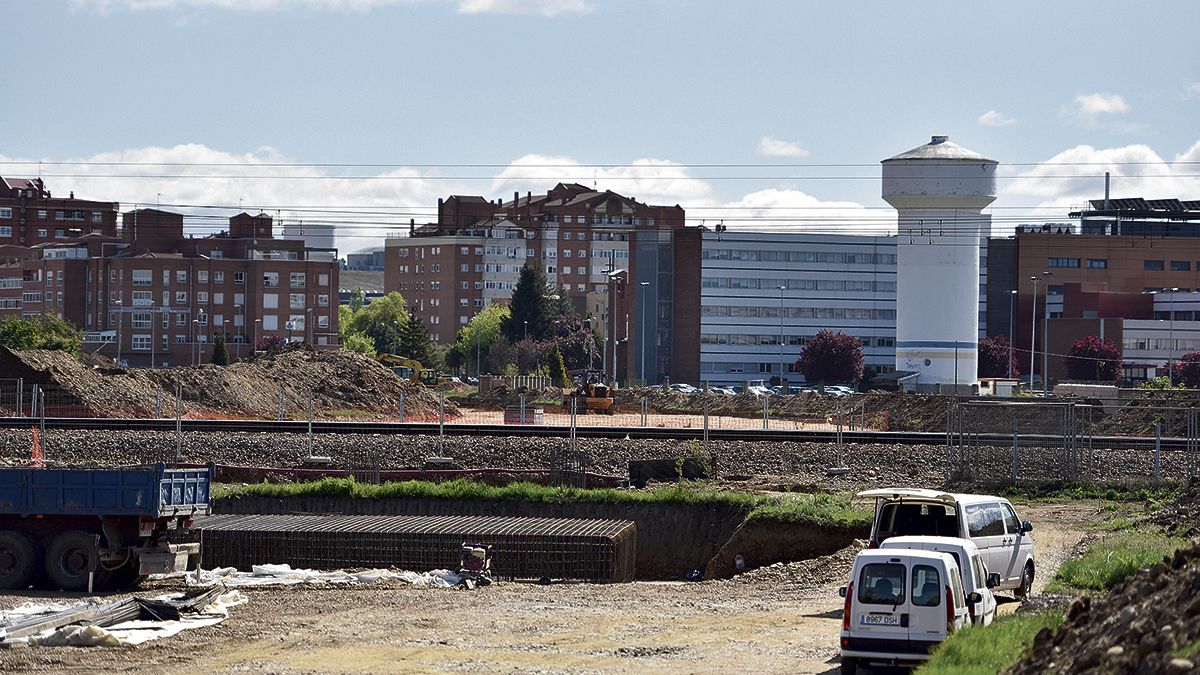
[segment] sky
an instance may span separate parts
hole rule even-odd
[[[0,176],[42,176],[53,193],[122,203],[122,209],[155,204],[189,214],[188,227],[198,233],[238,210],[274,212],[283,221],[335,222],[342,252],[382,244],[383,234],[433,219],[437,198],[459,193],[510,199],[514,191],[543,193],[559,182],[576,181],[655,204],[682,205],[692,223],[762,230],[874,233],[894,225],[894,213],[880,198],[880,161],[942,135],[1000,162],[999,195],[990,212],[1000,229],[1018,222],[1065,222],[1069,210],[1103,194],[1103,172],[1113,172],[1113,196],[1200,199],[1200,2],[1176,1],[851,2],[660,0],[42,0],[24,3],[0,1],[5,38],[0,45]]]

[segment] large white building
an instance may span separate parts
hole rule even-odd
[[[777,378],[781,373],[790,382],[803,382],[803,376],[793,370],[805,342],[823,328],[854,335],[863,341],[866,375],[892,371],[895,363],[896,295],[896,237],[884,236],[742,232],[707,233],[703,238],[701,292],[701,379],[714,383],[737,384],[748,380]]]

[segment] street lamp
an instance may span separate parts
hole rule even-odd
[[[528,338],[528,320],[524,320],[523,323],[523,339],[527,340]]]
[[[1017,290],[1010,290],[1009,334],[1008,373],[1009,380],[1013,377],[1014,321],[1014,306],[1015,298],[1018,292]]]
[[[154,310],[152,299],[149,308],[149,312],[151,316],[151,342],[150,347],[151,355],[151,369],[155,369],[155,350],[156,340],[155,329],[157,321],[154,316]]]
[[[256,350],[256,344],[259,324],[263,323],[261,318],[256,318],[253,322],[252,336],[251,357],[255,356]]]
[[[1044,320],[1043,341],[1044,345],[1043,354],[1043,397],[1048,396],[1048,357],[1050,347],[1048,337],[1048,321],[1050,312],[1049,307],[1049,278],[1053,273],[1045,270],[1042,274],[1046,282],[1046,297],[1044,303]]]
[[[197,354],[198,347],[196,339],[199,329],[199,319],[192,319],[192,334],[191,365],[196,366],[198,361]]]
[[[641,344],[640,373],[643,386],[646,384],[645,370],[646,352],[646,343],[647,325],[645,307],[644,295],[643,291],[647,289],[649,282],[639,282],[639,309],[642,315],[641,328]]]
[[[242,306],[234,304],[234,309],[238,316],[242,317],[241,325],[236,327],[240,328],[241,333],[241,337],[236,343],[235,350],[236,348],[236,359],[240,361],[240,345],[244,338],[244,315],[242,312]]]
[[[121,325],[123,322],[123,314],[121,311],[122,300],[114,300],[112,304],[117,307],[117,318],[116,339],[117,343],[116,356],[116,362],[119,368],[121,360],[120,356],[121,352]]]
[[[781,388],[785,387],[784,377],[785,370],[784,361],[784,293],[786,289],[786,285],[779,285],[778,289],[780,293],[779,320],[779,384]],[[786,387],[780,392],[785,395],[787,394]]]
[[[1029,379],[1030,389],[1032,389],[1036,350],[1036,323],[1037,289],[1037,285],[1041,279],[1036,276],[1031,276],[1030,279],[1033,284],[1033,289],[1031,315],[1031,332],[1030,355],[1030,362]]]
[[[1180,290],[1177,286],[1169,289],[1172,293],[1169,302],[1169,341],[1168,364],[1168,373],[1169,381],[1174,385],[1173,370],[1173,364],[1175,345],[1173,329],[1174,325],[1174,304],[1175,294]]]

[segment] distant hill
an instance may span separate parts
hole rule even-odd
[[[339,291],[350,291],[357,287],[367,292],[384,292],[384,271],[363,271],[341,270],[339,274]]]

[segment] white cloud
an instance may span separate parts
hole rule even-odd
[[[71,0],[71,7],[76,10],[94,11],[101,13],[122,9],[135,10],[158,10],[212,8],[247,11],[272,11],[302,8],[336,11],[368,11],[378,7],[416,4],[423,0]],[[441,0],[446,3],[453,1],[458,11],[465,14],[535,14],[550,16],[566,13],[587,13],[593,9],[587,0]]]
[[[582,165],[570,157],[530,154],[517,159],[498,174],[492,182],[491,193],[508,199],[512,191],[543,193],[557,182],[578,183],[601,190],[608,189],[645,203],[669,205],[679,204],[687,208],[688,204],[707,199],[711,191],[710,184],[690,175],[687,168],[671,161],[654,159],[638,159],[628,165],[596,168]]]
[[[1015,118],[1009,117],[995,110],[989,110],[977,118],[978,125],[992,127],[1005,127],[1014,125],[1018,122]]]
[[[757,154],[761,156],[776,157],[788,157],[801,158],[806,157],[811,153],[797,144],[764,135],[760,140],[757,150]]]
[[[1116,94],[1099,93],[1077,95],[1074,102],[1080,114],[1091,116],[1103,114],[1118,114],[1127,112],[1129,108],[1121,96]]]
[[[458,5],[459,11],[466,14],[496,13],[501,14],[536,14],[546,16],[568,13],[588,13],[592,11],[591,5],[585,0],[461,0]]]
[[[1196,82],[1187,87],[1184,95],[1185,99],[1189,99],[1193,98],[1200,97],[1200,82]]]
[[[768,188],[753,192],[733,201],[684,204],[690,224],[703,224],[711,228],[720,222],[730,229],[765,232],[831,233],[873,235],[894,234],[896,227],[895,211],[889,207],[868,208],[855,202],[825,201],[798,190],[782,188]]]
[[[1200,140],[1168,162],[1146,144],[1134,144],[1112,148],[1096,148],[1089,145],[1080,145],[1063,151],[1031,168],[1020,170],[1012,180],[1000,180],[1001,189],[997,204],[1008,208],[996,212],[1003,213],[1007,225],[1062,220],[1069,211],[1086,205],[1088,200],[1103,197],[1105,171],[1111,173],[1111,193],[1113,197],[1176,198],[1191,199],[1200,194],[1200,179],[1195,176],[1194,162],[1200,161]]]

